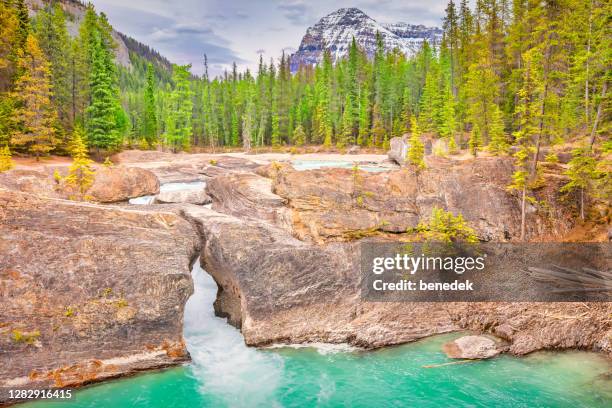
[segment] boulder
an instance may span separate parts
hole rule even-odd
[[[199,205],[204,205],[212,202],[211,197],[206,193],[205,188],[195,190],[191,189],[175,191],[161,191],[155,198],[155,202],[165,204],[178,203],[185,203]]]
[[[182,363],[188,359],[182,336],[183,307],[193,290],[189,265],[195,257],[199,244],[198,235],[189,223],[177,215],[169,212],[149,212],[133,209],[45,198],[19,192],[0,190],[0,315],[2,319],[0,332],[0,388],[19,383],[19,388],[46,388],[50,386],[76,386],[108,378],[131,374],[143,370]]]
[[[501,342],[488,336],[474,335],[460,337],[443,345],[443,350],[449,358],[460,359],[487,359],[495,356],[502,352]]]
[[[404,165],[406,157],[409,147],[408,139],[409,135],[405,135],[401,137],[395,137],[391,138],[390,143],[390,149],[388,153],[389,159],[396,163],[400,165]]]
[[[158,193],[160,184],[158,179],[152,171],[136,167],[131,167],[119,166],[117,167],[101,167],[96,170],[94,183],[87,193],[95,201],[103,203],[109,203],[125,201],[129,199],[146,195],[153,195]]]

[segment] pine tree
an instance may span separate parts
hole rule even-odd
[[[73,77],[72,79],[73,72],[71,68],[72,52],[72,41],[68,32],[66,24],[66,17],[59,3],[44,9],[39,11],[36,16],[34,27],[36,36],[40,46],[50,64],[53,89],[53,95],[52,100],[57,110],[59,119],[64,128],[72,129],[72,114],[71,97]]]
[[[157,134],[158,130],[156,106],[155,93],[155,82],[153,64],[147,64],[146,79],[146,83],[144,93],[144,107],[143,130],[143,135],[149,147],[151,147],[155,145],[157,141]]]
[[[0,148],[0,173],[11,169],[14,167],[14,164],[11,157],[11,153],[9,148],[7,144],[2,148]]]
[[[497,155],[506,154],[509,148],[509,144],[504,131],[504,125],[501,110],[495,106],[492,116],[492,121],[490,129],[491,135],[491,140],[489,145],[489,149],[493,154]]]
[[[173,81],[175,85],[174,89],[171,93],[169,103],[168,123],[166,128],[165,139],[166,144],[175,152],[180,150],[189,148],[192,131],[192,110],[193,106],[192,97],[192,92],[189,85],[190,65],[183,66],[173,65]]]
[[[579,190],[579,198],[580,218],[585,221],[585,201],[588,194],[594,183],[597,162],[593,156],[589,147],[584,146],[573,150],[572,154],[572,158],[568,164],[570,168],[564,173],[569,177],[570,181],[561,188],[560,192],[570,192],[575,190]]]
[[[254,136],[255,114],[255,106],[252,99],[249,99],[245,111],[243,115],[242,130],[242,144],[244,149],[248,152],[251,148],[251,143]]]
[[[19,147],[38,158],[42,155],[47,154],[55,148],[58,142],[54,126],[57,116],[51,101],[51,76],[49,64],[46,60],[40,48],[36,39],[33,35],[29,35],[23,49],[19,50],[17,66],[21,74],[16,82],[13,97],[16,102],[17,106],[14,112],[15,130],[10,141],[13,146]]]
[[[305,133],[303,128],[301,124],[295,128],[293,135],[293,143],[297,146],[301,146],[304,144],[305,138]]]
[[[375,104],[372,111],[373,121],[370,139],[369,138],[368,146],[372,147],[381,145],[386,135],[386,130],[384,126],[383,119],[381,114],[379,105]]]
[[[370,134],[370,128],[369,93],[367,88],[362,90],[362,94],[359,109],[359,128],[357,144],[361,146],[365,146],[368,142]]]
[[[24,0],[14,0],[14,6],[16,11],[16,15],[18,23],[17,30],[17,36],[15,45],[18,52],[26,47],[27,45],[28,36],[30,35],[30,22],[28,10],[27,6]],[[8,3],[5,0],[4,3]]]
[[[15,45],[17,41],[18,20],[14,9],[9,2],[1,1],[0,4],[0,94],[10,88],[14,67],[14,63]],[[3,122],[0,122],[1,127]]]
[[[342,128],[337,141],[337,148],[343,148],[348,144],[353,142],[353,105],[352,100],[350,94],[347,94],[345,100],[344,109],[342,117]]]
[[[457,153],[458,152],[458,148],[457,144],[455,140],[455,136],[453,135],[452,134],[449,138],[448,151],[448,153],[452,155]]]
[[[88,142],[89,146],[98,149],[113,149],[119,147],[121,140],[121,136],[117,124],[117,111],[119,103],[115,93],[114,84],[114,74],[112,58],[110,52],[105,46],[100,32],[95,32],[91,39],[90,49],[93,51],[93,60],[91,70],[90,84],[91,94],[91,102],[86,111],[86,126]]]
[[[73,161],[69,169],[68,174],[64,180],[67,187],[74,192],[70,199],[83,200],[88,200],[86,193],[94,182],[94,171],[91,166],[92,162],[89,158],[83,135],[83,131],[80,126],[76,126],[73,135],[70,148]]]
[[[416,120],[413,116],[411,123],[411,127],[412,133],[409,139],[409,147],[406,160],[408,163],[414,166],[418,169],[425,169],[424,154],[424,146],[420,139],[420,131],[417,124]]]
[[[481,135],[480,127],[476,124],[473,128],[468,142],[471,154],[475,157],[477,157],[478,152],[482,146]]]

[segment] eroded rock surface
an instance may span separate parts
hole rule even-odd
[[[508,191],[513,167],[510,159],[486,158],[459,163],[447,160],[431,158],[428,168],[418,174],[407,168],[398,171],[375,173],[345,169],[324,169],[299,172],[283,169],[273,178],[272,190],[278,195],[287,200],[294,234],[302,239],[313,239],[318,242],[333,240],[349,240],[378,232],[387,233],[402,233],[417,226],[420,221],[427,221],[433,209],[438,207],[456,214],[461,214],[483,240],[505,241],[517,238],[520,234],[520,208],[517,198]],[[530,213],[528,232],[531,236],[549,231],[553,228],[547,214],[535,214],[535,208],[529,206]],[[554,228],[563,229],[563,218],[557,218]]]
[[[131,198],[159,193],[160,182],[153,172],[142,168],[121,166],[109,167],[95,166],[94,183],[85,194],[93,201],[108,203],[126,201]],[[31,193],[42,197],[57,198],[67,198],[72,194],[65,186],[54,177],[55,171],[61,177],[65,177],[68,173],[68,167],[55,167],[51,166],[41,170],[16,170],[0,173],[0,187],[9,190]]]
[[[220,212],[237,216],[265,220],[278,225],[285,223],[287,215],[286,200],[272,192],[272,180],[252,173],[239,173],[219,176],[210,179],[207,185],[207,192],[212,197],[213,209]]]
[[[190,263],[195,257],[200,242],[190,223],[175,214],[167,212],[150,212],[37,197],[26,193],[0,190],[0,385],[17,388],[77,385],[147,369],[176,364],[188,359],[182,336],[182,318],[184,305],[193,290],[190,274]]]

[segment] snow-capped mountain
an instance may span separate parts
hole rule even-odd
[[[334,60],[347,55],[353,36],[358,45],[367,52],[369,56],[373,56],[376,46],[376,31],[381,34],[386,49],[391,50],[396,48],[409,55],[415,54],[425,39],[431,43],[440,41],[442,34],[442,29],[435,27],[426,27],[422,25],[413,25],[404,23],[388,24],[383,24],[376,21],[357,8],[342,8],[319,20],[314,26],[308,28],[296,53],[291,56],[291,70],[296,71],[300,65],[310,65],[321,61],[323,49],[329,49]]]

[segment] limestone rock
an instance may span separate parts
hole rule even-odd
[[[501,158],[481,158],[477,160],[458,162],[432,156],[428,158],[428,167],[418,174],[408,167],[397,171],[375,173],[345,169],[322,169],[297,172],[285,167],[273,179],[272,190],[286,200],[291,211],[292,230],[296,237],[322,242],[333,240],[350,240],[375,233],[402,233],[428,218],[435,207],[457,214],[462,214],[470,226],[474,228],[481,239],[505,241],[518,237],[520,225],[520,212],[519,201],[507,189],[513,169],[512,160]],[[550,231],[552,223],[547,223],[544,215],[535,214],[536,208],[531,208],[528,234],[537,234]],[[562,222],[563,217],[557,217],[553,226],[561,232],[568,223]]]
[[[25,378],[27,383],[19,387],[44,388],[59,381],[65,385],[76,385],[184,362],[188,357],[182,338],[182,317],[184,304],[193,291],[189,263],[194,259],[199,243],[197,235],[189,223],[175,214],[167,212],[153,212],[38,197],[25,193],[0,190],[0,314],[2,321],[0,334],[0,387],[15,378]],[[14,333],[34,333],[35,341],[15,340]]]
[[[117,167],[101,167],[96,170],[94,183],[87,193],[92,197],[94,201],[105,203],[110,203],[124,201],[129,199],[146,195],[158,194],[160,184],[158,178],[151,171],[135,167],[129,167],[119,166]]]
[[[408,139],[408,135],[405,135],[401,137],[395,137],[391,138],[390,143],[390,149],[388,153],[389,159],[400,165],[404,165],[406,157],[409,147]]]

